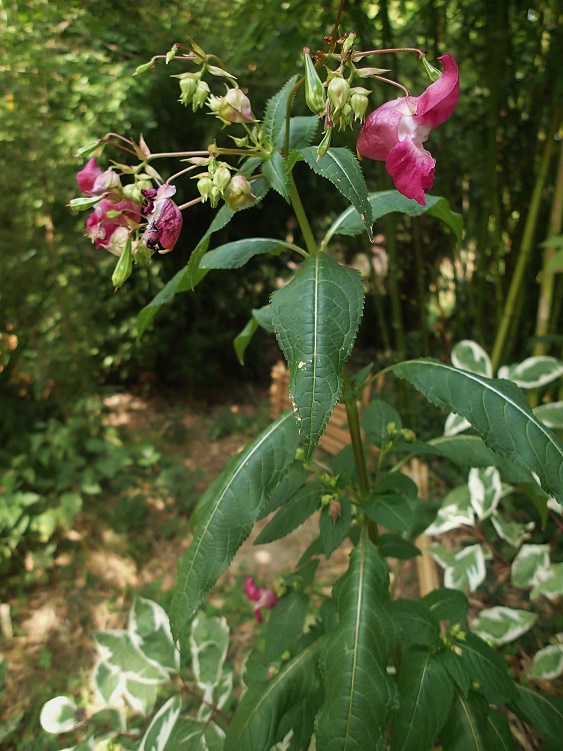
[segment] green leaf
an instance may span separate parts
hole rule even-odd
[[[490,708],[487,718],[486,738],[488,749],[494,749],[497,751],[516,751],[514,740],[507,717],[502,711],[498,709]]]
[[[69,203],[69,207],[74,211],[79,212],[91,209],[94,206],[102,200],[102,196],[95,196],[93,197],[81,197],[73,199]]]
[[[377,487],[374,487],[366,502],[362,505],[362,509],[369,518],[382,525],[387,529],[399,531],[406,531],[410,529],[413,521],[413,511],[410,503],[407,499],[400,495],[387,492],[382,494],[377,492]]]
[[[296,462],[292,466],[273,490],[260,512],[258,518],[261,519],[268,515],[289,501],[294,495],[304,484],[309,475],[309,471],[305,468],[301,462]]]
[[[488,704],[484,697],[475,692],[470,692],[466,697],[457,692],[454,698],[446,724],[441,735],[444,751],[489,751],[486,741],[487,726]]]
[[[262,125],[263,133],[271,143],[275,143],[285,123],[288,103],[291,92],[299,76],[293,75],[287,82],[268,102],[265,109]]]
[[[479,685],[481,690],[490,703],[503,703],[516,697],[516,686],[509,674],[504,658],[496,652],[485,642],[474,634],[467,633],[464,639],[457,643],[457,647],[466,670]]]
[[[560,741],[563,736],[563,698],[546,694],[520,684],[516,686],[517,692],[514,700],[510,702],[509,707],[517,716],[529,725],[541,731],[551,738]]]
[[[331,631],[323,647],[320,659],[321,674],[325,692],[325,703],[316,718],[317,751],[342,751],[346,749],[374,749],[378,747],[384,734],[389,713],[395,702],[395,688],[387,674],[387,663],[396,638],[393,623],[385,608],[384,602],[388,595],[389,574],[387,565],[363,531],[359,544],[351,552],[349,570],[334,588],[337,596],[339,621],[337,627]]]
[[[238,360],[241,365],[244,365],[244,355],[246,350],[259,326],[254,317],[252,317],[248,322],[241,332],[237,335],[233,341],[234,348]]]
[[[438,361],[430,359],[420,359],[402,363],[392,369],[398,376],[409,381],[434,404],[448,411],[453,410],[467,419],[492,449],[535,472],[546,492],[563,501],[563,443],[534,416],[524,395],[514,384],[458,370]]]
[[[285,199],[287,203],[290,203],[289,179],[286,170],[284,159],[279,152],[273,152],[270,158],[264,161],[263,166],[263,173],[271,186],[275,190]]]
[[[310,145],[315,137],[319,124],[319,118],[314,115],[310,116],[298,116],[290,118],[290,136],[289,147],[290,151],[302,149]],[[286,126],[284,122],[277,139],[275,145],[278,150],[283,150],[285,147]]]
[[[321,159],[317,162],[317,147],[308,147],[299,151],[309,167],[317,174],[327,179],[334,184],[337,188],[353,205],[370,239],[372,238],[372,227],[373,221],[372,210],[364,178],[358,161],[351,151],[345,148],[337,148],[329,149]]]
[[[282,252],[284,247],[290,247],[284,241],[267,238],[248,238],[242,240],[231,242],[217,248],[206,253],[200,263],[200,269],[230,269],[239,268],[246,264],[253,257],[260,254],[269,254],[277,256]]]
[[[309,606],[309,598],[302,592],[293,591],[283,596],[278,602],[270,614],[266,628],[265,641],[264,659],[269,663],[278,658],[297,638],[301,634]]]
[[[381,399],[373,399],[364,412],[362,418],[362,426],[369,441],[380,448],[384,440],[388,439],[389,433],[388,427],[391,423],[397,431],[402,428],[402,421],[397,411],[391,406]]]
[[[311,453],[318,441],[339,398],[341,389],[341,371],[349,356],[359,327],[363,307],[364,293],[360,275],[355,271],[341,266],[325,253],[318,253],[306,259],[291,282],[273,294],[271,299],[272,321],[278,341],[289,365],[290,372],[289,393],[295,407],[298,424],[307,456]]]
[[[328,559],[334,551],[346,538],[348,534],[352,517],[352,508],[349,499],[342,498],[340,501],[340,514],[334,522],[332,518],[330,505],[324,507],[321,511],[319,527],[325,557]]]
[[[452,686],[450,677],[440,660],[429,651],[418,648],[414,648],[404,653],[401,660],[399,679],[399,708],[392,722],[392,734],[391,751],[419,751],[430,747],[446,722],[452,701]]]
[[[230,563],[235,553],[249,534],[269,494],[293,462],[298,445],[298,436],[291,412],[287,411],[258,436],[243,452],[229,462],[218,483],[213,483],[210,493],[205,496],[200,507],[200,523],[191,545],[180,559],[177,585],[173,598],[170,612],[173,632],[176,638],[186,623],[190,621],[204,597]]]
[[[380,535],[381,554],[385,557],[390,557],[402,560],[406,560],[422,555],[421,551],[417,546],[396,534],[387,533]]]
[[[369,194],[368,198],[372,208],[373,222],[392,212],[398,212],[414,217],[426,213],[439,219],[449,226],[454,232],[459,243],[461,241],[463,230],[463,220],[460,214],[451,211],[447,200],[441,197],[426,195],[427,203],[423,207],[415,201],[407,198],[395,190],[388,190]],[[322,247],[326,246],[333,235],[338,234],[349,236],[356,236],[363,231],[364,225],[355,207],[350,207],[333,222],[322,242]]]
[[[415,644],[423,646],[439,646],[441,642],[438,625],[429,608],[423,602],[416,602],[404,599],[398,599],[391,602],[389,607],[390,613],[400,626],[401,630],[401,642],[408,644]]]
[[[269,543],[286,536],[300,526],[316,511],[320,508],[320,499],[322,494],[326,489],[324,485],[316,480],[302,486],[288,502],[284,504],[257,537],[254,544],[257,545]]]
[[[450,625],[459,624],[464,625],[466,620],[469,604],[466,595],[459,590],[442,587],[429,593],[421,599],[421,602],[427,606],[434,617],[439,621],[449,621]]]
[[[269,749],[276,740],[277,732],[281,721],[286,714],[318,690],[319,683],[318,668],[318,654],[323,640],[319,639],[305,647],[295,658],[284,664],[278,673],[266,684],[256,683],[250,686],[239,703],[231,722],[227,729],[224,751],[256,751],[260,749]]]

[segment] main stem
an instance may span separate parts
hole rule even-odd
[[[289,177],[290,198],[294,212],[303,236],[308,252],[313,255],[318,252],[318,247],[312,231],[299,194],[292,173]]]

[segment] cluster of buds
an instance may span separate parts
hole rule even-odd
[[[209,86],[202,78],[201,72],[196,73],[183,73],[178,76],[181,90],[180,102],[186,106],[191,104],[193,113],[203,107],[210,94],[210,90]]]
[[[252,204],[257,199],[253,193],[251,184],[247,177],[238,172],[232,177],[230,165],[212,158],[208,160],[208,170],[196,176],[197,180],[197,188],[203,202],[209,200],[212,207],[216,207],[221,197],[231,209],[238,210]]]

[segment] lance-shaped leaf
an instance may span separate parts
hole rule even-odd
[[[295,408],[300,432],[308,456],[317,443],[339,398],[341,387],[340,373],[350,354],[361,319],[364,297],[363,287],[358,273],[341,265],[324,253],[318,253],[306,259],[293,280],[286,286],[274,293],[271,298],[272,320],[277,339],[289,365],[290,372],[289,393]]]
[[[276,742],[278,729],[283,718],[297,705],[305,701],[319,690],[319,679],[317,663],[318,655],[322,640],[317,640],[307,646],[295,657],[283,666],[281,670],[267,683],[254,683],[247,691],[238,705],[233,718],[228,728],[223,751],[256,751],[260,749],[268,749]]]
[[[185,624],[193,617],[203,598],[229,564],[240,546],[248,536],[269,494],[291,465],[298,446],[298,435],[291,412],[285,412],[253,441],[249,446],[228,464],[219,481],[211,485],[211,492],[204,498],[199,511],[199,526],[190,546],[179,562],[178,580],[171,607],[172,630],[176,638]]]
[[[398,376],[407,380],[437,406],[448,411],[452,410],[466,418],[492,449],[536,473],[545,491],[563,501],[563,444],[556,435],[536,418],[522,392],[512,383],[496,379],[491,379],[472,373],[459,370],[433,359],[419,359],[402,363],[392,368]]]
[[[452,684],[449,675],[442,662],[428,650],[416,647],[409,650],[402,656],[399,679],[399,709],[393,719],[391,751],[416,751],[429,748],[446,721],[452,701]]]
[[[368,198],[372,209],[373,222],[394,211],[414,217],[426,213],[444,221],[454,232],[459,243],[461,239],[463,230],[463,220],[461,215],[452,211],[446,199],[436,196],[426,195],[427,202],[424,207],[412,199],[407,198],[395,190],[388,190],[369,194]],[[322,246],[326,247],[331,238],[336,234],[348,236],[356,236],[364,230],[364,223],[360,217],[356,207],[352,206],[343,212],[332,224],[322,242]]]
[[[364,178],[357,158],[347,148],[337,148],[329,149],[321,159],[317,162],[317,147],[302,148],[300,153],[307,164],[315,173],[327,179],[334,184],[337,188],[353,205],[370,239],[372,235],[371,229],[373,222],[372,210]]]
[[[489,751],[490,748],[487,743],[487,723],[488,703],[481,694],[471,691],[465,697],[457,691],[445,726],[441,735],[444,751]]]
[[[549,695],[543,692],[533,690],[527,686],[518,684],[516,698],[510,703],[509,708],[523,721],[546,734],[547,736],[560,742],[563,735],[563,701],[561,697]]]
[[[284,85],[268,102],[264,113],[264,117],[262,125],[263,132],[270,142],[275,142],[279,135],[283,127],[286,118],[289,99],[298,77],[294,74]]]
[[[271,186],[277,192],[289,203],[290,199],[289,179],[283,156],[278,152],[273,152],[270,159],[264,161],[263,166],[263,174]]]
[[[320,660],[321,674],[325,692],[325,702],[315,722],[318,751],[347,751],[377,748],[384,734],[389,712],[395,703],[395,686],[387,674],[388,659],[396,638],[393,622],[385,608],[384,599],[388,592],[389,575],[387,564],[364,533],[350,557],[350,565],[346,575],[336,584],[339,624],[332,630],[322,649]]]
[[[516,751],[516,748],[510,727],[507,716],[501,710],[490,708],[487,718],[486,740],[488,744],[487,749],[496,749],[496,751]]]
[[[200,263],[200,269],[229,269],[240,268],[256,255],[262,254],[279,255],[285,247],[294,248],[291,244],[281,240],[266,238],[249,238],[228,243],[206,253]]]

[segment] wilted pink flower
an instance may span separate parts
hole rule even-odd
[[[87,163],[83,169],[77,173],[77,181],[82,192],[89,196],[100,195],[108,191],[118,189],[122,186],[118,175],[111,168],[103,172],[98,166],[95,158],[91,158]]]
[[[130,221],[137,223],[141,220],[140,206],[134,202],[125,199],[118,202],[114,203],[107,199],[103,199],[95,206],[86,223],[86,234],[95,244],[96,248],[105,248],[117,252],[109,245],[115,232],[120,227],[127,227]],[[111,212],[121,212],[116,216],[107,216]]]
[[[146,246],[151,249],[156,248],[162,253],[171,251],[175,246],[182,228],[183,221],[181,212],[170,196],[174,195],[176,188],[170,184],[164,183],[153,196],[153,191],[144,191],[151,194],[146,197],[151,211],[148,215],[148,224],[144,233],[143,240]]]
[[[259,588],[255,583],[252,577],[245,578],[244,586],[246,595],[253,601],[257,603],[254,606],[254,614],[258,623],[263,623],[262,609],[273,609],[279,600],[273,591],[266,588]]]
[[[360,132],[357,144],[358,151],[362,156],[372,159],[385,161],[387,170],[391,176],[397,189],[404,195],[415,200],[422,205],[426,204],[424,191],[432,188],[434,178],[435,160],[422,144],[426,141],[431,130],[449,118],[456,107],[459,97],[459,74],[455,59],[448,53],[439,58],[443,66],[443,72],[439,79],[430,85],[423,94],[417,97],[403,97],[386,103],[370,114]]]

